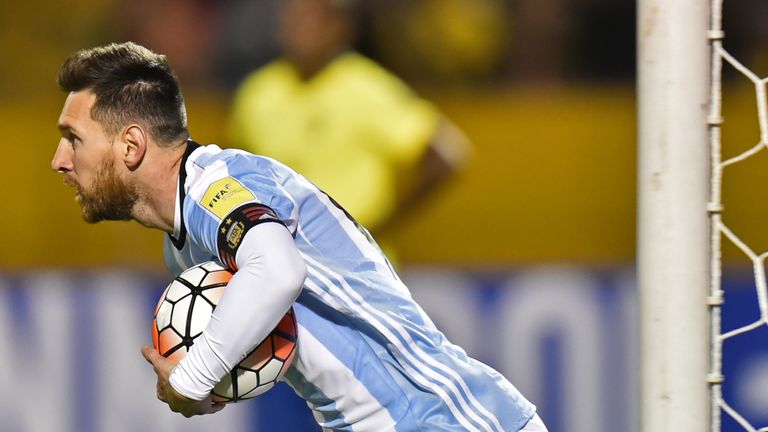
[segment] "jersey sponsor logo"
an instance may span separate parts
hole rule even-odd
[[[241,204],[255,199],[254,194],[235,179],[231,177],[226,177],[215,182],[210,185],[200,201],[205,208],[218,217],[222,219],[236,207]]]

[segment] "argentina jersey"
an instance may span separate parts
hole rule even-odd
[[[246,213],[257,223],[257,218],[275,218],[290,231],[309,271],[303,289],[293,307],[299,327],[296,357],[283,379],[307,402],[320,426],[329,431],[520,431],[534,415],[536,409],[504,377],[490,367],[467,356],[462,349],[450,343],[415,302],[384,256],[365,230],[328,196],[299,174],[271,159],[232,149],[223,150],[213,145],[201,146],[191,143],[182,163],[174,235],[167,237],[164,250],[167,267],[175,274],[193,265],[212,259],[225,263],[232,259],[220,245],[250,226],[236,226],[241,219],[231,215]]]

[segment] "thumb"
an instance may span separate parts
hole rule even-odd
[[[147,345],[143,345],[141,349],[141,352],[143,356],[149,363],[154,365],[160,356],[158,352],[152,347]]]

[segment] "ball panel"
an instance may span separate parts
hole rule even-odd
[[[183,340],[171,327],[159,332],[156,348],[161,355],[164,355],[182,343]]]
[[[193,286],[199,286],[201,282],[208,272],[199,266],[195,266],[183,272],[176,279],[182,279],[186,281]]]
[[[272,388],[275,384],[275,382],[270,382],[261,385],[254,389],[253,391],[243,395],[241,399],[247,399],[256,397],[261,395],[265,393]]]
[[[203,296],[210,302],[215,305],[219,302],[224,291],[225,286],[220,286],[222,287],[218,287],[206,289],[200,294]]]
[[[236,372],[238,388],[238,397],[242,397],[244,395],[254,390],[258,386],[259,382],[257,373],[253,371],[239,368],[236,368]]]
[[[192,296],[187,296],[180,300],[180,301],[173,305],[171,317],[171,326],[178,332],[183,335],[187,335],[187,321],[189,316],[192,300]]]
[[[174,280],[167,288],[164,294],[165,298],[169,301],[173,303],[178,301],[183,297],[191,293],[190,288],[178,281]]]
[[[291,309],[280,321],[276,329],[281,332],[288,336],[296,338],[297,332],[297,328],[295,318]]]
[[[231,280],[233,274],[226,270],[221,270],[208,273],[205,277],[203,281],[199,286],[223,285],[227,283]]]
[[[226,270],[222,265],[214,261],[209,261],[199,265],[199,268],[200,267],[210,272],[215,271],[222,270]]]
[[[285,361],[286,366],[290,366],[293,362],[293,358],[296,357],[296,342],[293,343],[293,348]]]
[[[275,381],[279,378],[281,370],[282,370],[283,362],[276,358],[272,358],[263,368],[258,371],[259,382],[263,383]]]
[[[180,346],[177,350],[170,354],[166,356],[167,358],[176,362],[179,362],[185,356],[187,352],[187,348],[184,346]]]
[[[257,370],[269,361],[273,354],[273,349],[271,339],[272,338],[268,337],[263,342],[254,349],[240,364],[243,367],[253,370]]]
[[[283,368],[280,374],[281,378],[286,372],[288,368],[292,363],[295,357],[297,351],[295,345],[294,346],[294,347],[287,359],[285,359],[283,366]]]
[[[152,329],[151,332],[153,343],[153,345],[158,352],[159,352],[159,333],[156,322],[153,321]]]
[[[169,302],[163,301],[159,306],[158,310],[155,317],[156,325],[158,330],[164,329],[170,325],[171,319],[171,314],[173,309],[173,305]]]
[[[271,336],[274,340],[274,346],[275,344],[274,353],[275,357],[284,360],[288,358],[294,349],[295,343],[292,341],[278,335],[274,334]]]
[[[210,320],[213,308],[210,304],[201,298],[196,298],[192,307],[191,314],[189,317],[189,334],[191,337],[195,337],[201,333],[205,328]]]

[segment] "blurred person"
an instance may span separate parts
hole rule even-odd
[[[173,410],[187,416],[215,413],[225,406],[211,402],[211,389],[274,328],[292,305],[299,327],[295,358],[283,379],[306,401],[323,430],[396,431],[546,431],[534,408],[499,372],[467,356],[461,348],[450,343],[415,302],[370,235],[327,195],[298,173],[275,160],[239,150],[200,145],[189,138],[185,106],[177,79],[165,57],[130,42],[78,51],[65,61],[59,72],[59,86],[68,94],[57,123],[61,134],[51,165],[76,192],[76,199],[88,224],[108,220],[135,220],[143,226],[164,231],[164,258],[172,274],[213,258],[235,272],[208,325],[179,363],[161,356],[148,345],[141,352],[157,373],[156,396]]]
[[[370,59],[353,50],[361,4],[351,0],[285,0],[280,2],[278,37],[283,56],[246,76],[235,94],[229,128],[232,146],[277,159],[300,172],[336,199],[356,219],[381,239],[394,222],[401,222],[465,162],[469,144],[462,133],[430,103],[419,97],[401,80]]]

